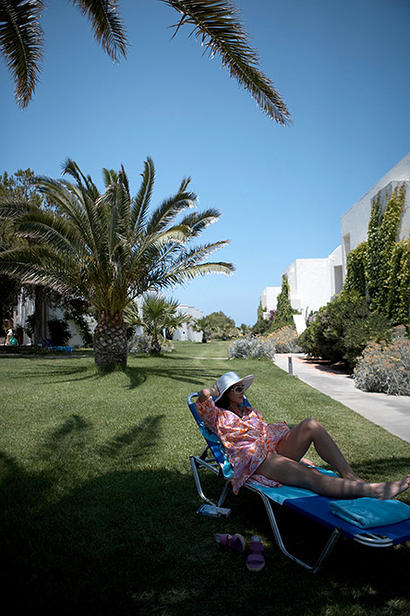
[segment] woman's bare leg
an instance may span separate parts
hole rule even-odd
[[[355,473],[344,457],[334,441],[322,425],[316,419],[306,419],[298,424],[287,433],[287,435],[278,443],[277,450],[280,455],[299,461],[304,455],[312,443],[321,458],[339,472],[344,479],[348,479],[356,481],[362,481]]]
[[[367,496],[385,500],[393,498],[410,487],[410,475],[401,481],[378,483],[368,483],[342,478],[333,478],[311,470],[292,459],[276,454],[268,454],[264,461],[258,468],[256,473],[261,474],[268,478],[285,484],[309,489],[321,495],[338,498],[355,498]]]

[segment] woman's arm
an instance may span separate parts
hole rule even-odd
[[[216,430],[216,424],[218,416],[218,411],[213,401],[212,396],[217,396],[219,392],[215,385],[210,388],[205,388],[200,391],[199,396],[197,400],[196,407],[198,412],[208,429],[215,433]]]

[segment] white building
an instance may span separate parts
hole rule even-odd
[[[302,313],[294,317],[298,334],[305,329],[305,319],[311,311],[315,311],[330,301],[338,293],[342,290],[346,271],[346,258],[349,252],[367,239],[368,227],[373,199],[378,196],[383,209],[392,194],[394,189],[404,184],[406,190],[405,205],[397,240],[407,239],[410,235],[410,154],[408,154],[386,174],[358,201],[341,217],[341,234],[342,244],[335,249],[327,258],[307,259],[297,259],[285,270],[290,288],[290,301],[293,308],[298,310]],[[261,301],[267,315],[269,311],[276,308],[278,287],[267,287],[262,291]]]
[[[289,285],[289,297],[292,308],[299,311],[299,315],[293,315],[297,331],[301,333],[306,328],[306,319],[311,311],[315,311],[330,301],[335,295],[341,291],[343,285],[342,266],[342,249],[339,245],[327,258],[296,259],[285,271]],[[266,307],[266,315],[271,310],[276,310],[277,297],[282,287],[267,287],[261,293],[261,304]],[[276,292],[268,291],[273,288]]]
[[[202,332],[195,331],[193,327],[191,322],[184,322],[175,332],[173,336],[173,340],[186,340],[196,342],[202,342]],[[202,312],[191,306],[181,304],[178,308],[178,312],[184,314],[188,315],[194,320],[200,319],[204,317],[204,315]]]
[[[404,184],[406,190],[405,205],[400,228],[398,240],[402,240],[408,238],[410,234],[410,154],[408,154],[386,174],[358,201],[341,217],[341,228],[343,259],[343,274],[345,277],[346,263],[346,258],[349,252],[355,248],[362,242],[366,240],[372,204],[372,200],[378,195],[383,209],[384,208],[394,189]]]
[[[268,318],[270,310],[276,309],[277,302],[277,298],[281,290],[281,286],[277,287],[266,287],[262,292],[260,298],[260,302],[262,307],[263,313],[263,317],[264,319]]]

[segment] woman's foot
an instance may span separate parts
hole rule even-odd
[[[374,484],[369,484],[371,487],[373,492],[372,496],[381,500],[393,499],[398,495],[406,490],[410,487],[410,475],[404,479],[399,481],[389,482]]]

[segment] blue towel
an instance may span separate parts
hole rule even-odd
[[[329,502],[329,508],[332,513],[354,525],[358,526],[365,529],[397,523],[410,518],[410,506],[398,500],[380,500],[368,497],[358,498],[357,499],[332,501]]]

